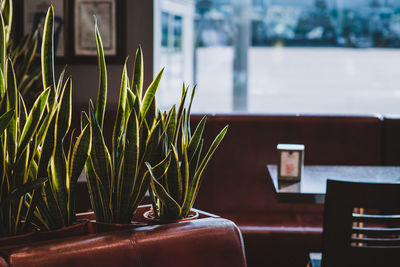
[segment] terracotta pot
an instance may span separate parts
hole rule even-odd
[[[176,219],[158,218],[154,217],[154,213],[152,209],[151,209],[142,214],[144,217],[149,224],[167,224],[172,223],[183,222],[197,219],[199,217],[199,213],[197,211],[193,210],[191,210],[188,217],[180,219]]]
[[[34,236],[35,241],[39,241],[57,239],[70,237],[81,236],[89,234],[88,224],[89,220],[78,220],[77,222],[72,225],[64,227],[59,229],[47,231],[39,232],[37,232]]]

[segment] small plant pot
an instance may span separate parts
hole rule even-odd
[[[76,217],[80,219],[85,219],[89,220],[88,225],[88,230],[90,234],[94,234],[108,232],[126,230],[148,225],[143,222],[139,222],[133,221],[131,223],[127,224],[112,223],[104,222],[98,222],[95,217],[94,212],[90,211],[91,212],[86,212],[77,214]]]
[[[117,231],[128,230],[140,227],[148,225],[143,223],[137,222],[131,222],[130,224],[126,224],[110,223],[104,222],[90,221],[89,224],[89,233],[94,234],[108,232]]]
[[[148,223],[151,224],[167,224],[171,223],[184,222],[194,220],[198,218],[199,217],[199,213],[197,211],[193,210],[191,210],[188,217],[180,219],[176,219],[160,218],[155,217],[152,209],[151,209],[142,214],[144,215],[143,216]]]
[[[41,241],[48,240],[65,238],[70,237],[81,236],[89,234],[88,225],[89,220],[80,220],[75,223],[69,226],[54,230],[39,232],[37,232],[34,237],[35,241]]]

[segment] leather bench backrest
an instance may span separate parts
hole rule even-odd
[[[400,157],[399,153],[400,149],[400,115],[394,115],[392,116],[388,116],[384,118],[383,123],[383,135],[382,152],[383,158],[382,160],[384,165],[400,165]]]
[[[267,177],[266,164],[277,164],[278,158],[276,147],[279,143],[305,144],[305,164],[324,165],[381,165],[382,123],[380,117],[368,116],[309,116],[225,115],[212,115],[208,117],[204,133],[205,146],[203,150],[208,148],[217,134],[225,125],[229,123],[229,130],[213,158],[206,172],[195,207],[213,212],[246,212],[276,210],[284,211],[299,208],[292,205],[277,204],[273,192],[273,185]],[[202,116],[193,115],[192,120],[193,130]],[[304,204],[304,209],[312,208]]]

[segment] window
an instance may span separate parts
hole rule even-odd
[[[162,25],[155,23],[155,34],[163,37],[154,39],[162,49],[157,49],[155,68],[167,67],[159,93],[159,103],[161,107],[167,108],[177,101],[183,80],[190,85],[197,84],[198,88],[193,108],[195,112],[303,113],[360,114],[370,113],[391,114],[400,112],[400,0],[230,0],[157,0],[155,16],[162,16]]]

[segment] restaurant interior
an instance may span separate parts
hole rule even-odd
[[[400,247],[400,118],[393,110],[400,110],[399,86],[400,72],[396,60],[400,45],[395,33],[399,1],[355,1],[354,7],[337,0],[284,1],[280,0],[156,0],[152,1],[126,0],[1,0],[0,36],[0,210],[0,266],[197,266],[233,267],[362,266],[398,266]],[[307,60],[299,63],[301,69],[291,69],[296,64],[291,61],[282,69],[282,61],[295,53],[300,55],[322,51],[328,54],[345,51],[344,61],[353,64],[324,69],[321,64],[314,68]],[[366,92],[355,90],[353,95],[335,89],[336,84],[357,86],[361,84],[357,66],[371,68],[364,78]],[[351,16],[353,25],[373,25],[374,30],[363,29],[352,35],[350,22],[336,23],[341,14]],[[369,60],[369,50],[386,59],[377,63]],[[355,53],[368,64],[350,61],[347,53]],[[387,39],[379,30],[379,25],[393,31]],[[313,15],[304,19],[308,7]],[[289,27],[296,16],[298,26]],[[270,52],[272,57],[254,56]],[[326,85],[332,92],[317,88]],[[302,91],[305,85],[316,89]],[[254,79],[252,72],[263,73]],[[272,78],[281,68],[283,74]],[[333,28],[340,24],[343,30]],[[292,88],[280,88],[289,84]]]

